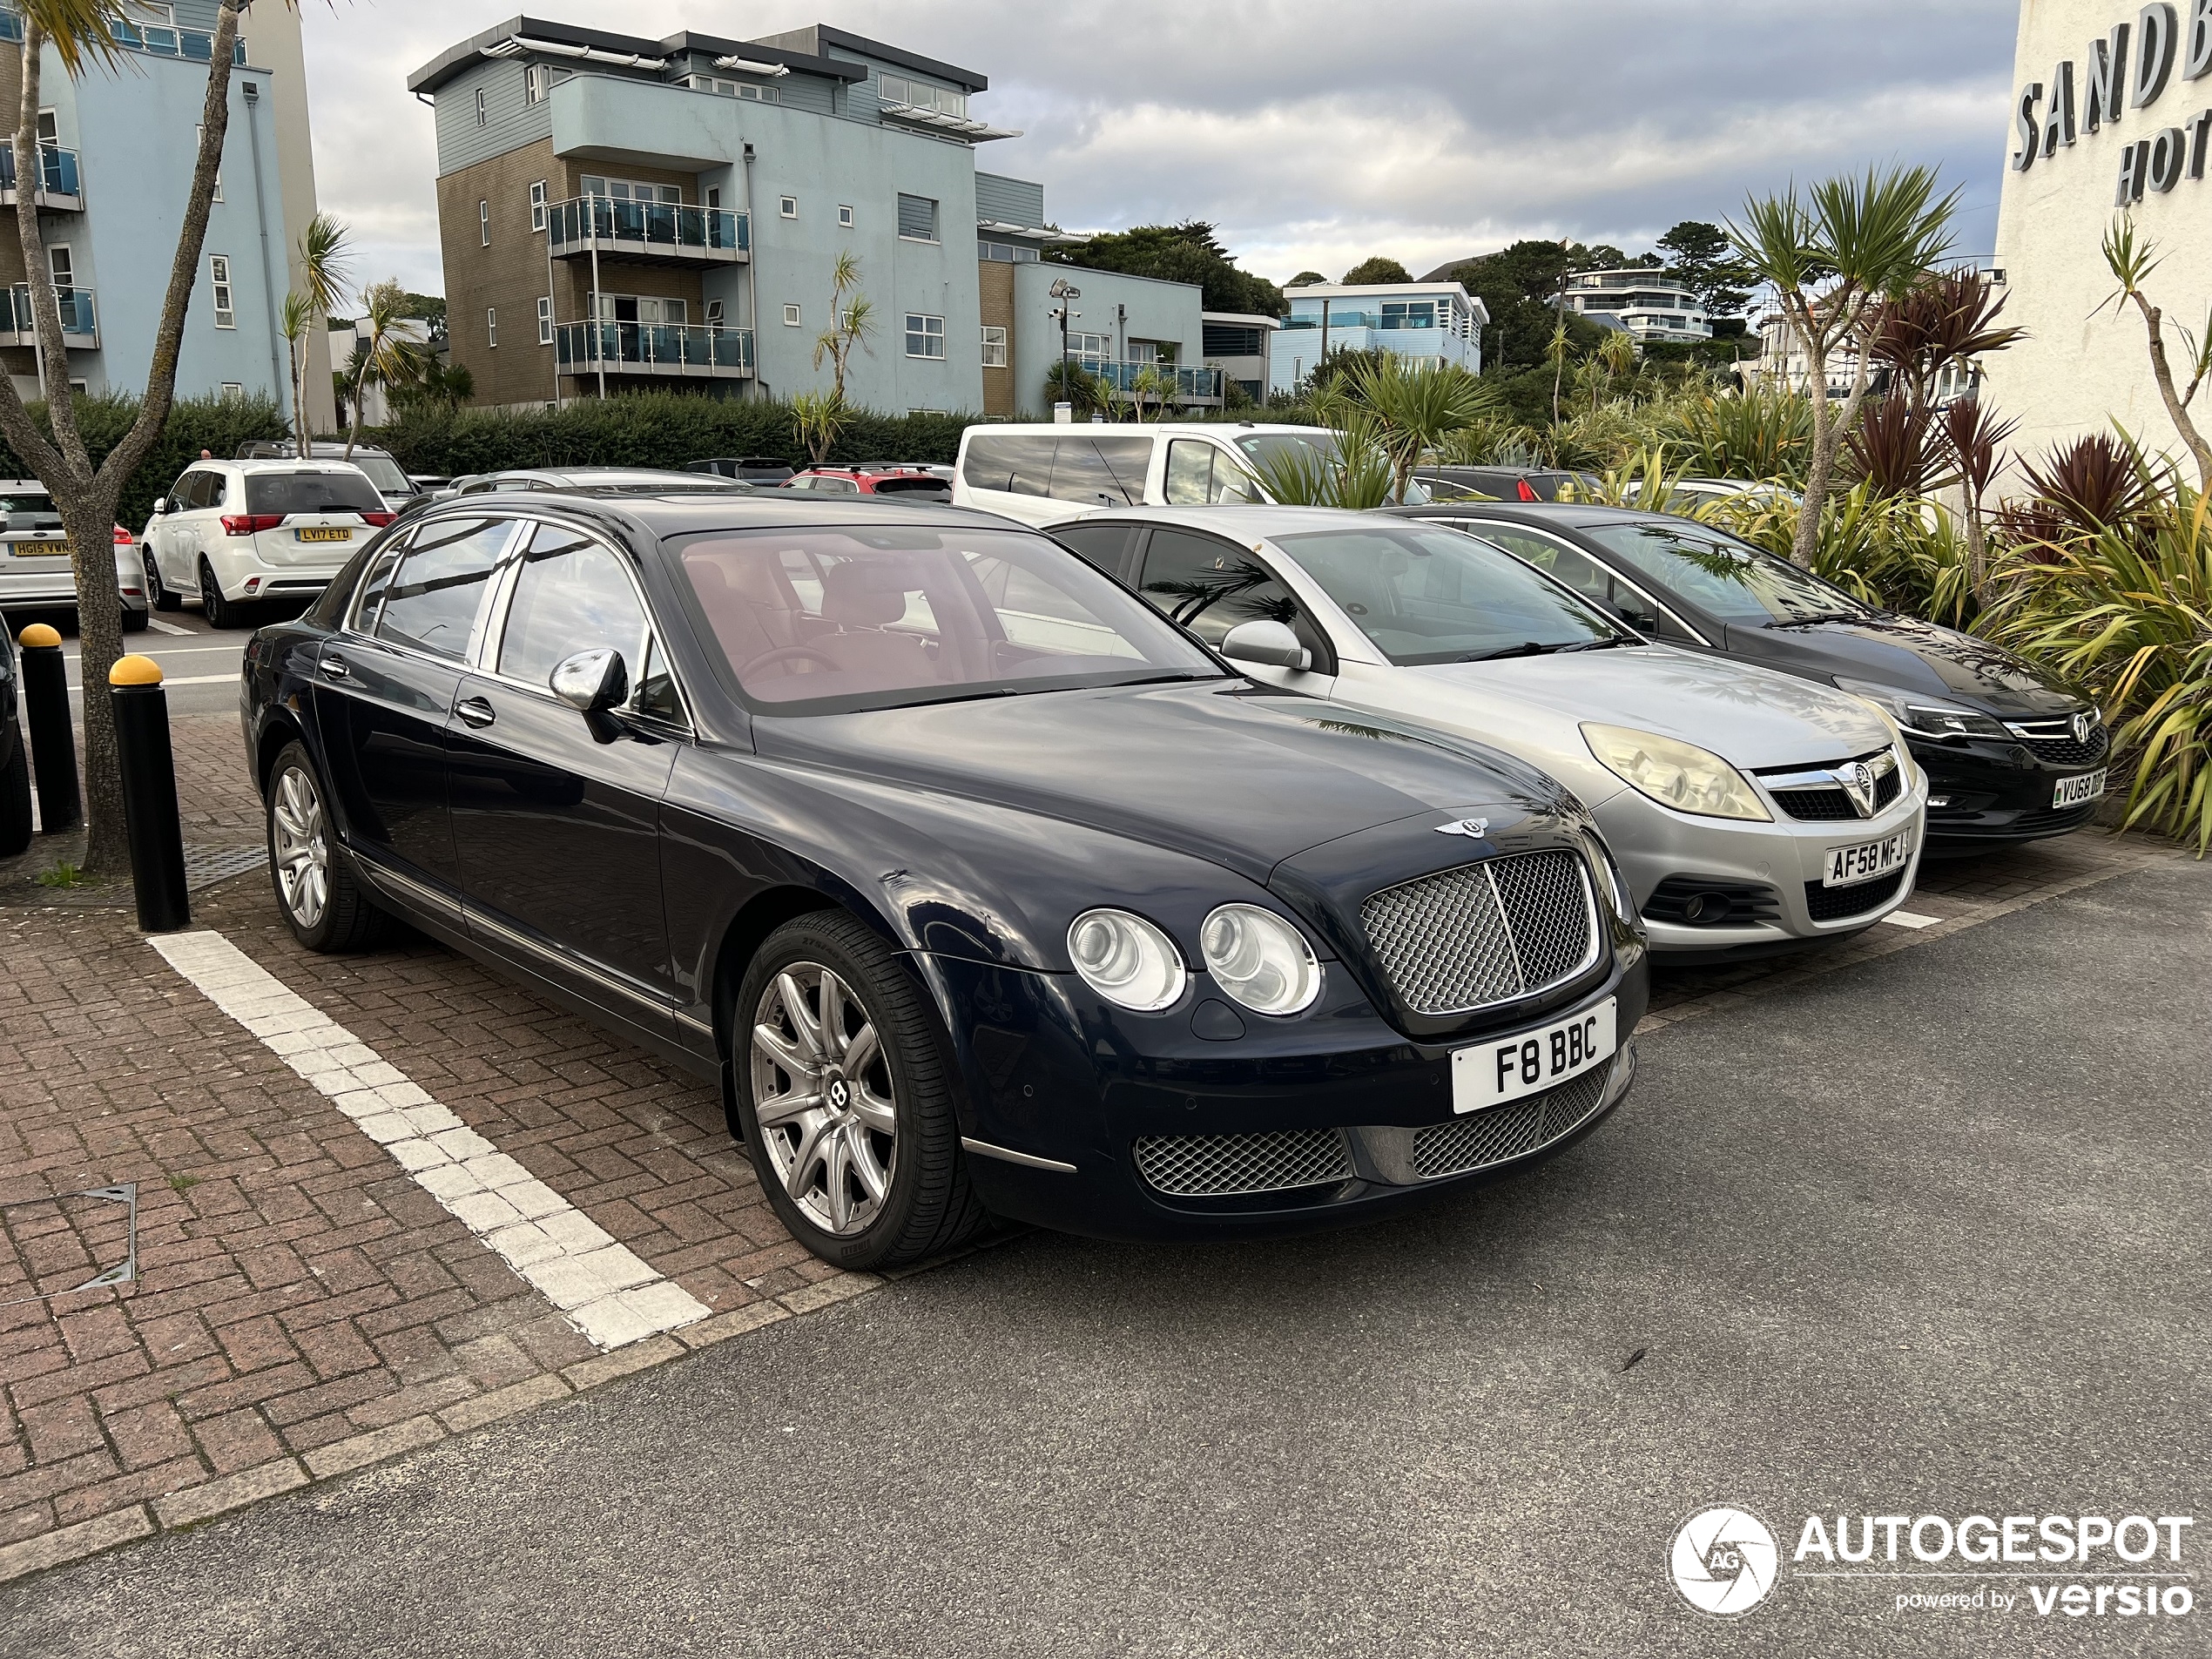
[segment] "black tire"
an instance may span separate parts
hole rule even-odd
[[[174,612],[182,607],[182,597],[166,586],[156,558],[150,546],[142,546],[142,556],[150,603],[154,610],[165,612]]]
[[[295,739],[285,745],[270,770],[265,800],[265,829],[273,896],[291,933],[307,948],[324,954],[363,949],[381,941],[391,933],[391,918],[372,902],[337,841],[328,814],[329,792],[302,744]],[[289,808],[298,798],[287,788],[287,779],[294,777],[303,779],[314,801],[322,847],[323,894],[319,907],[299,902],[287,888],[285,867],[280,865],[280,803]]]
[[[226,630],[244,626],[246,623],[242,605],[225,598],[210,563],[203,554],[199,563],[199,577],[204,617],[212,629]]]
[[[145,631],[148,625],[150,612],[132,609],[126,606],[121,611],[119,625],[121,633],[132,634]]]
[[[889,1268],[943,1253],[969,1238],[987,1217],[968,1179],[954,1103],[953,1068],[925,992],[897,955],[873,930],[843,911],[819,911],[797,918],[771,934],[746,970],[727,1022],[737,1115],[744,1141],[771,1204],[793,1236],[826,1261],[854,1271]],[[878,1034],[880,1058],[892,1084],[896,1130],[887,1187],[872,1219],[856,1231],[840,1232],[825,1226],[793,1196],[778,1163],[805,1132],[795,1121],[762,1129],[756,1099],[753,1029],[770,991],[788,970],[832,969],[860,1005],[858,1015]],[[856,1071],[851,1101],[863,1098]],[[804,1081],[778,1070],[796,1089]]]
[[[12,716],[9,717],[10,730],[0,732],[0,740],[12,739],[10,758],[0,769],[0,857],[14,857],[27,850],[33,836],[31,784],[28,751],[20,729],[15,727]]]

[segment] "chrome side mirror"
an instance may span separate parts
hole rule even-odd
[[[610,648],[598,648],[573,654],[558,664],[549,677],[550,689],[558,699],[582,712],[590,714],[601,713],[624,702],[630,692],[626,666],[620,653]]]
[[[1244,623],[1229,631],[1219,648],[1221,654],[1231,660],[1298,670],[1307,670],[1312,664],[1312,652],[1301,644],[1290,626],[1278,621],[1261,619]]]

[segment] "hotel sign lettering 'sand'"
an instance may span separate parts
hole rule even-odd
[[[2022,172],[2075,145],[2080,136],[2121,127],[2124,111],[2150,110],[2175,81],[2193,82],[2212,75],[2212,0],[2184,0],[2186,20],[2174,3],[2143,5],[2133,24],[2116,24],[2105,38],[2090,41],[2079,77],[2073,59],[2057,63],[2047,83],[2030,83],[2020,89],[2014,107],[2020,145],[2010,158],[2013,169]],[[2147,192],[2170,192],[2183,179],[2203,179],[2212,142],[2212,107],[2206,107],[2179,125],[2166,125],[2121,144],[2114,202],[2122,207],[2141,200]]]

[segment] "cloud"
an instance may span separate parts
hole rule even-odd
[[[1864,0],[1846,9],[1721,0],[1664,6],[1605,0],[1534,6],[1522,0],[1400,0],[1387,10],[1251,0],[1121,0],[1109,12],[1084,14],[1018,0],[857,0],[794,12],[716,0],[644,3],[558,9],[563,19],[656,37],[682,28],[746,37],[820,20],[976,70],[991,79],[974,111],[1025,136],[981,146],[981,166],[1044,182],[1049,211],[1065,226],[1091,229],[1191,218],[1212,221],[1244,264],[1280,280],[1306,267],[1335,273],[1368,253],[1390,253],[1417,271],[1524,236],[1568,236],[1639,248],[1683,218],[1722,219],[1751,192],[1871,162],[1929,162],[1964,191],[1961,249],[1989,251],[2003,156],[2016,0]],[[388,0],[304,11],[322,204],[354,226],[364,275],[395,273],[414,287],[439,287],[431,114],[405,91],[406,74],[461,38],[513,14],[505,8]]]

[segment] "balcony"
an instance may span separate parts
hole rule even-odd
[[[57,288],[64,346],[70,349],[98,349],[99,343],[92,290],[84,288]],[[17,285],[11,289],[0,289],[0,347],[33,347],[36,342],[34,314],[28,285]]]
[[[202,64],[212,62],[213,40],[212,31],[187,29],[121,18],[110,19],[109,30],[116,44],[126,49]],[[22,22],[11,13],[0,16],[10,21],[0,21],[0,39],[22,40]],[[247,64],[246,44],[243,37],[234,40],[233,63],[242,67]]]
[[[606,321],[558,324],[554,333],[560,374],[577,376],[616,375],[721,379],[751,378],[754,372],[752,331],[717,328],[703,326]]]
[[[1081,356],[1077,360],[1084,369],[1103,381],[1119,395],[1133,398],[1137,378],[1148,369],[1157,370],[1172,389],[1168,401],[1182,404],[1218,402],[1222,396],[1222,370],[1211,366],[1189,366],[1169,363],[1117,362]],[[1147,398],[1158,399],[1163,388],[1147,382]]]
[[[39,145],[41,177],[34,193],[38,207],[68,211],[82,211],[83,204],[78,152],[52,145]],[[12,145],[0,147],[0,206],[15,206],[18,200],[16,161]]]
[[[616,200],[603,197],[584,197],[548,205],[546,226],[554,258],[612,257],[635,262],[682,265],[738,262],[749,260],[749,218],[745,213],[669,203]]]

